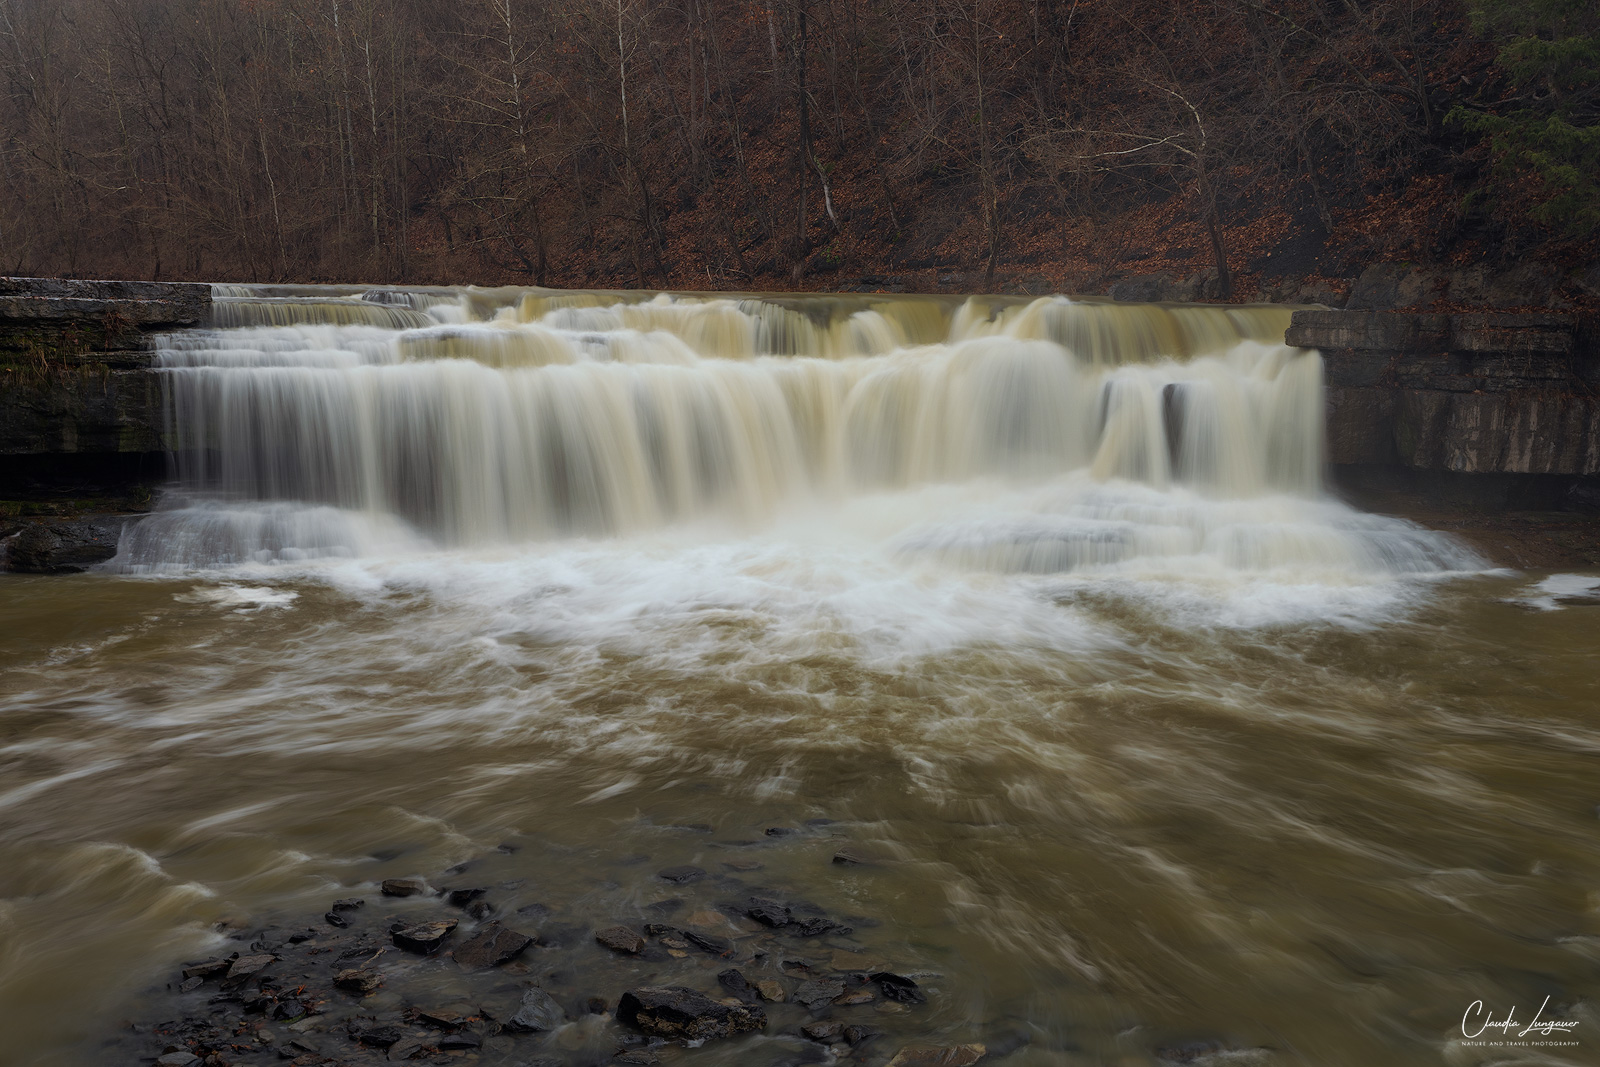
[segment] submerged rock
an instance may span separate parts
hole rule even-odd
[[[388,879],[381,882],[381,891],[385,896],[398,897],[408,897],[422,894],[428,891],[427,883],[420,879]]]
[[[688,942],[701,949],[716,956],[725,957],[731,956],[733,952],[732,942],[726,938],[694,931],[684,931],[683,936]]]
[[[706,875],[706,871],[699,867],[687,865],[666,868],[658,872],[658,877],[674,884],[688,884],[699,880]]]
[[[495,923],[491,923],[482,928],[476,935],[456,948],[452,954],[457,963],[468,969],[482,969],[501,965],[517,957],[532,944],[533,938]]]
[[[630,990],[622,996],[617,1009],[617,1018],[651,1036],[690,1041],[733,1036],[737,1034],[762,1030],[766,1025],[766,1014],[759,1007],[722,1004],[693,989],[679,986],[667,987],[646,986]]]
[[[844,980],[837,978],[826,978],[803,982],[792,995],[792,1000],[810,1007],[828,1002],[844,993]]]
[[[633,930],[620,925],[595,932],[595,939],[600,945],[617,952],[632,955],[638,954],[646,945],[645,938]]]
[[[926,995],[922,993],[916,982],[909,978],[889,972],[877,972],[870,975],[870,980],[878,984],[884,996],[889,1000],[907,1004],[917,1004],[926,1002]]]
[[[908,1046],[900,1050],[889,1063],[887,1067],[970,1067],[984,1057],[987,1051],[981,1042],[955,1046],[944,1047],[926,1046]]]
[[[352,1035],[359,1043],[367,1045],[386,1049],[400,1041],[404,1036],[403,1032],[396,1026],[380,1026],[357,1031]]]
[[[813,1040],[824,1043],[834,1043],[842,1040],[843,1024],[835,1021],[818,1021],[802,1025],[801,1030],[804,1035]]]
[[[717,976],[720,985],[727,990],[734,996],[747,1003],[755,1003],[759,998],[759,993],[742,972],[735,968],[730,968],[721,972]]]

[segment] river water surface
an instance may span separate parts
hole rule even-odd
[[[476,291],[401,296],[225,289],[217,330],[172,339],[167,353],[181,481],[101,573],[0,581],[0,1063],[109,1063],[100,1047],[229,922],[301,921],[384,878],[436,873],[509,841],[503,875],[570,925],[644,922],[657,868],[690,863],[811,899],[831,913],[876,920],[811,952],[921,974],[933,1000],[908,1034],[951,1042],[1026,1035],[1005,1064],[1152,1064],[1211,1048],[1211,1063],[1356,1064],[1600,1063],[1600,671],[1600,608],[1582,602],[1593,577],[1502,572],[1438,533],[1352,510],[1320,491],[1320,362],[1270,341],[1277,311],[1188,325],[1155,308],[1140,322],[1070,305],[716,306],[602,295],[564,304]],[[1462,1018],[1472,1004],[1576,1022],[1550,1045],[1486,1046],[1465,1039]],[[748,1042],[663,1053],[670,1063],[779,1063]],[[614,1001],[603,961],[571,981]],[[842,845],[876,858],[862,867],[829,862]]]

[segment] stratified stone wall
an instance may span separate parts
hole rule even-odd
[[[1593,324],[1571,315],[1414,314],[1315,310],[1297,312],[1285,339],[1290,344],[1321,349],[1327,370],[1329,461],[1336,465],[1396,466],[1413,470],[1469,473],[1581,476],[1600,474],[1600,361]]]
[[[158,454],[164,451],[160,387],[149,368],[149,334],[200,324],[208,318],[211,301],[210,287],[202,284],[0,278],[0,468],[0,483],[51,477],[49,457],[85,457],[110,454]],[[64,465],[81,471],[82,460]]]

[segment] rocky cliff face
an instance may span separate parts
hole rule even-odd
[[[1409,314],[1318,310],[1297,312],[1287,336],[1288,343],[1321,349],[1327,367],[1329,460],[1334,466],[1452,474],[1556,476],[1573,483],[1600,473],[1600,361],[1594,324],[1572,315]]]
[[[166,446],[160,381],[149,370],[149,335],[202,323],[210,314],[210,287],[202,284],[0,278],[0,569],[50,574],[80,570],[111,557],[123,526],[138,517],[126,513],[149,505],[149,488],[164,478]]]
[[[149,371],[148,335],[201,323],[210,315],[210,287],[201,284],[0,278],[0,496],[114,488],[130,479],[159,477],[163,449],[160,384]]]

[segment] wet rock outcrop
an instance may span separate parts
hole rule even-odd
[[[1321,349],[1326,367],[1329,460],[1345,478],[1416,475],[1469,476],[1496,494],[1513,490],[1506,476],[1535,476],[1553,500],[1579,493],[1600,470],[1600,354],[1596,324],[1573,314],[1436,314],[1308,310],[1296,312],[1285,339],[1290,344]]]
[[[80,572],[115,556],[120,535],[128,524],[140,521],[140,515],[104,514],[72,518],[27,520],[12,524],[0,523],[0,569],[20,573],[55,574]]]
[[[149,371],[149,335],[206,322],[211,304],[210,287],[202,284],[14,278],[0,278],[0,495],[115,488],[160,480],[164,453],[161,388],[156,376]]]

